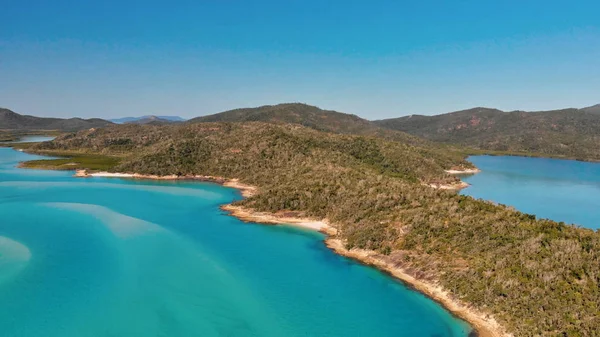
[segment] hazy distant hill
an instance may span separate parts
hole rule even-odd
[[[374,123],[382,127],[405,132],[434,141],[471,147],[476,149],[513,152],[526,152],[552,156],[560,156],[585,159],[600,159],[600,105],[580,109],[568,109],[548,111],[528,112],[521,111],[505,112],[497,109],[477,108],[433,116],[412,115],[398,118],[375,121]]]
[[[67,119],[55,118],[45,118],[19,114],[7,109],[0,108],[0,130],[16,130],[20,131],[29,130],[48,130],[71,131],[107,126],[114,123],[100,119],[91,119],[71,118]]]
[[[599,104],[589,107],[581,109],[586,112],[591,113],[600,114],[600,104]]]
[[[125,124],[129,123],[140,124],[144,124],[157,122],[161,123],[178,122],[182,122],[186,120],[181,117],[177,116],[164,116],[147,115],[139,117],[126,117],[122,118],[112,119],[110,121],[117,124]]]

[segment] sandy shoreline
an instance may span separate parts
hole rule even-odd
[[[334,238],[328,238],[325,242],[328,247],[336,253],[343,256],[354,259],[364,264],[372,266],[387,273],[437,302],[453,314],[469,323],[476,332],[478,337],[511,337],[512,335],[505,333],[503,328],[491,317],[467,306],[459,301],[452,298],[447,291],[437,285],[417,279],[409,274],[402,268],[387,261],[385,256],[372,251],[357,249],[348,250],[340,239]]]
[[[471,185],[461,180],[455,183],[447,184],[433,183],[427,184],[423,184],[436,189],[447,190],[461,190],[470,186]],[[454,175],[469,175],[476,174],[482,171],[477,168],[472,169],[452,170],[444,170],[447,174]]]
[[[239,206],[228,204],[220,207],[232,216],[244,221],[265,224],[287,224],[321,232],[329,235],[325,242],[326,246],[337,254],[356,260],[364,264],[372,266],[388,273],[392,276],[424,294],[440,304],[453,314],[469,323],[479,337],[511,337],[504,330],[492,317],[471,308],[450,296],[448,292],[437,285],[417,279],[404,271],[401,267],[394,265],[386,260],[386,257],[372,251],[354,249],[350,250],[346,249],[342,241],[335,237],[338,231],[325,219],[321,220],[299,217],[297,212],[281,212],[275,213],[259,212]],[[158,180],[195,180],[219,183],[225,186],[239,189],[244,197],[250,197],[257,193],[257,187],[241,183],[238,179],[229,179],[220,177],[196,175],[192,176],[178,176],[174,175],[166,176],[103,172],[89,173],[84,170],[77,170],[75,177],[105,177]],[[453,189],[469,184],[462,182],[455,185],[448,185]],[[467,170],[460,173],[476,173],[480,170]],[[446,185],[431,186],[431,187],[444,189]]]
[[[445,170],[446,173],[454,175],[471,174],[476,174],[480,172],[481,172],[481,170],[477,168],[473,168],[475,169],[454,170]]]
[[[506,337],[511,336],[503,332],[502,327],[492,318],[469,307],[450,297],[448,293],[439,286],[419,280],[407,273],[401,268],[386,261],[384,256],[372,251],[354,249],[350,250],[346,249],[341,240],[335,237],[337,230],[329,224],[327,220],[318,220],[306,218],[294,217],[292,212],[271,213],[254,211],[242,207],[229,204],[220,208],[243,221],[267,224],[288,224],[319,231],[329,236],[325,241],[326,246],[337,254],[356,260],[366,265],[370,265],[387,273],[437,302],[453,314],[469,323],[479,337]]]
[[[256,193],[256,187],[242,183],[237,179],[230,179],[222,177],[199,175],[187,175],[183,176],[173,175],[160,176],[156,175],[149,175],[134,173],[122,173],[100,172],[96,172],[90,173],[85,170],[76,170],[75,177],[87,178],[94,177],[119,178],[139,179],[156,180],[192,180],[217,183],[224,186],[238,189],[244,197],[250,197]]]
[[[221,209],[228,212],[228,214],[246,222],[252,222],[256,223],[277,225],[284,224],[296,226],[321,232],[330,235],[335,235],[338,231],[329,225],[327,221],[308,218],[296,217],[293,212],[268,213],[264,212],[257,212],[238,206],[228,204],[221,206]]]
[[[470,186],[469,184],[463,181],[461,181],[451,184],[435,184],[437,183],[423,184],[430,187],[431,187],[435,189],[448,190],[460,190],[466,188]]]

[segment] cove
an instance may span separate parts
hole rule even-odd
[[[467,159],[481,170],[479,174],[464,177],[461,179],[471,185],[461,193],[474,197],[512,206],[520,211],[541,217],[593,229],[600,229],[600,164],[596,163],[557,159],[520,157],[514,156],[472,156]]]
[[[142,181],[107,178],[74,178],[72,171],[40,171],[15,168],[18,162],[40,157],[0,147],[0,236],[6,245],[1,253],[7,266],[5,278],[0,277],[0,322],[3,336],[33,337],[166,336],[404,336],[446,337],[467,336],[472,331],[466,323],[456,318],[435,302],[378,271],[335,254],[324,246],[322,234],[288,226],[269,226],[245,223],[222,212],[218,206],[241,198],[239,191],[214,184],[178,181]]]

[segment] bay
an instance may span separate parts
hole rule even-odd
[[[520,211],[541,217],[593,229],[600,229],[600,170],[600,163],[556,159],[509,156],[472,156],[468,159],[480,169],[481,173],[461,178],[471,185],[461,192],[466,195],[515,207]]]

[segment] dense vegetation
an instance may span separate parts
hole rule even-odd
[[[362,133],[366,129],[372,129],[376,128],[372,123],[355,115],[347,114],[339,112],[327,110],[323,110],[317,107],[299,103],[286,103],[284,104],[263,106],[255,108],[247,108],[237,109],[206,116],[198,117],[190,120],[189,123],[208,122],[246,122],[250,121],[259,122],[274,122],[296,124],[323,131],[329,131],[339,133]]]
[[[494,316],[515,336],[600,336],[600,235],[592,231],[536,218],[510,208],[423,186],[424,182],[453,182],[457,178],[446,175],[442,169],[466,165],[460,156],[444,148],[422,147],[370,137],[332,134],[292,125],[250,123],[206,123],[164,126],[130,125],[83,131],[34,146],[35,151],[70,153],[76,156],[96,154],[121,158],[111,169],[115,171],[154,174],[199,174],[236,178],[259,187],[258,194],[238,203],[262,211],[296,211],[303,215],[329,219],[349,248],[355,247],[374,250],[406,269],[417,278],[437,282],[457,297]]]
[[[43,130],[75,131],[90,128],[107,126],[113,123],[100,119],[90,119],[72,118],[68,119],[54,118],[44,118],[18,114],[10,110],[6,109],[0,108],[0,130],[22,131]]]
[[[536,112],[525,112],[521,111],[505,112],[496,109],[478,108],[434,116],[425,116],[415,115],[373,122],[380,126],[405,132],[434,141],[458,145],[480,150],[504,153],[531,154],[587,160],[600,160],[600,105],[582,109],[570,109]]]

